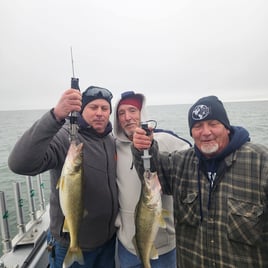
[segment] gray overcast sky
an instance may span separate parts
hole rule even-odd
[[[90,85],[96,85],[106,87],[114,93],[114,101],[119,98],[121,91],[132,90],[146,94],[149,105],[162,104],[192,103],[200,97],[214,93],[224,101],[268,99],[268,15],[268,1],[250,0],[138,0],[133,1],[125,0],[9,0],[0,2],[0,24],[1,42],[0,59],[1,89],[0,110],[31,109],[49,109],[55,105],[63,91],[69,87],[72,74],[70,47],[73,49],[75,73],[80,79],[80,87],[82,91]]]

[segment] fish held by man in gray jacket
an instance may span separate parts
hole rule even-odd
[[[59,195],[61,208],[63,213],[65,217],[63,228],[63,232],[69,232],[70,236],[70,244],[66,255],[64,260],[63,267],[69,267],[72,263],[76,261],[83,266],[84,260],[81,248],[79,247],[78,240],[78,234],[81,220],[83,216],[83,203],[82,194],[83,186],[82,153],[83,143],[77,144],[73,141],[72,141],[69,148],[64,164],[61,175],[56,188],[59,188]]]
[[[159,227],[166,228],[166,224],[164,218],[169,215],[168,211],[162,209],[161,190],[161,186],[156,172],[145,171],[144,175],[144,179],[142,182],[142,186],[140,198],[137,204],[135,214],[135,224],[136,230],[135,235],[133,239],[133,243],[136,249],[138,255],[142,263],[144,268],[151,268],[150,259],[158,259],[158,254],[157,250],[154,245],[154,242],[159,229]]]

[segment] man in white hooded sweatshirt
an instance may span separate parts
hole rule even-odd
[[[132,161],[132,155],[131,151],[132,137],[136,128],[140,126],[140,123],[146,121],[145,100],[145,96],[141,94],[132,91],[128,91],[121,94],[121,98],[117,103],[115,107],[114,122],[114,134],[116,139],[117,153],[117,178],[119,201],[119,213],[116,222],[118,229],[117,235],[118,239],[118,255],[121,268],[142,267],[134,246],[132,240],[135,234],[135,225],[134,218],[135,208],[139,200],[141,188],[141,183]],[[151,261],[152,268],[176,268],[175,233],[173,215],[173,200],[171,196],[166,195],[162,195],[162,203],[163,209],[170,211],[170,216],[165,219],[167,225],[166,229],[160,228],[155,241],[155,245],[158,251],[159,258]],[[159,132],[154,132],[154,137],[158,142],[160,151],[164,151],[171,152],[175,150],[182,150],[190,148],[190,142],[164,131]]]

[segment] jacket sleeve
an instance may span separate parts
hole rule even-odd
[[[9,156],[8,161],[9,168],[15,173],[23,175],[31,175],[33,176],[53,168],[57,165],[59,158],[64,155],[63,148],[59,142],[59,138],[55,136],[58,131],[62,128],[63,122],[57,122],[53,116],[51,111],[46,113],[27,130],[17,142],[14,147]]]

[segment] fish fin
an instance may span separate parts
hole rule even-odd
[[[71,266],[75,261],[79,263],[80,265],[84,265],[84,259],[82,251],[79,246],[74,248],[69,248],[65,257],[63,264],[63,268],[66,268]]]
[[[68,223],[66,220],[66,219],[65,217],[62,229],[63,232],[69,232]]]
[[[171,214],[169,210],[165,209],[162,209],[162,216],[165,218],[170,217]]]
[[[164,209],[163,208],[160,216],[159,219],[159,226],[162,228],[166,228],[166,223],[164,218],[166,218],[170,216],[170,212],[168,210]]]
[[[57,182],[56,189],[62,188],[64,185],[64,181],[63,177],[60,177]]]
[[[159,258],[158,251],[153,244],[151,250],[150,255],[150,259],[154,259],[154,260]]]
[[[60,185],[61,178],[59,178],[56,185],[56,189],[59,189]]]
[[[135,235],[132,240],[132,242],[134,246],[136,253],[137,257],[140,257],[137,245],[136,239]]]
[[[159,222],[159,227],[164,228],[166,228],[166,223],[162,215],[159,216],[158,224]]]

